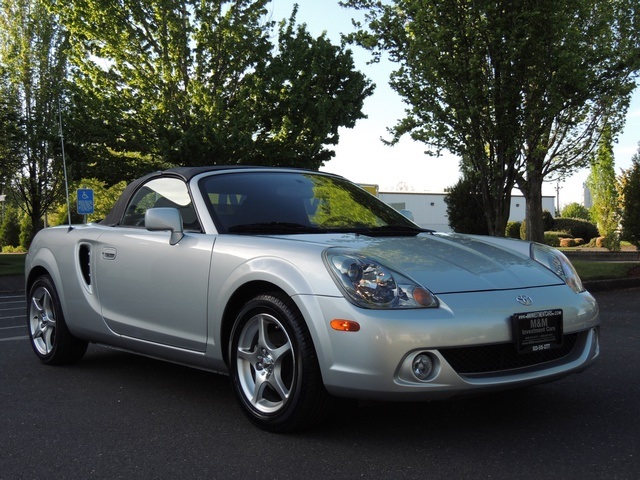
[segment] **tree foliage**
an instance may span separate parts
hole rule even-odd
[[[375,0],[344,0],[343,5],[366,10],[366,23],[350,39],[374,52],[376,60],[384,51],[398,66],[391,76],[391,85],[409,105],[405,117],[392,128],[393,143],[406,134],[438,151],[446,149],[455,154],[481,178],[484,210],[491,223],[491,234],[500,235],[508,219],[511,189],[517,184],[527,199],[528,239],[543,240],[542,186],[543,180],[563,176],[586,164],[605,120],[615,129],[622,123],[640,64],[639,46],[640,6],[636,0],[585,0],[575,1],[539,0],[482,0],[471,2],[460,0],[397,0],[386,2]]]
[[[598,150],[591,163],[591,171],[587,180],[587,185],[590,190],[593,202],[590,213],[593,221],[595,222],[600,233],[604,237],[604,245],[611,250],[620,250],[620,242],[618,232],[620,218],[618,210],[618,200],[617,181],[615,173],[611,134],[609,128],[605,128],[599,146]]]
[[[584,220],[590,220],[590,214],[588,209],[581,204],[576,202],[572,202],[563,207],[561,211],[561,217],[566,218],[576,218]]]
[[[59,14],[72,35],[75,95],[92,107],[77,116],[73,129],[81,132],[76,138],[77,154],[87,156],[94,165],[127,161],[124,153],[137,152],[140,158],[163,165],[254,164],[283,165],[317,168],[334,155],[326,146],[338,143],[338,127],[351,127],[361,118],[363,101],[372,91],[372,86],[360,72],[355,71],[351,52],[330,42],[325,35],[312,39],[304,25],[295,24],[296,11],[277,28],[274,22],[265,20],[268,1],[130,0],[106,2],[100,0],[66,1],[54,0],[51,8]]]
[[[453,186],[449,188],[445,200],[447,207],[447,214],[449,225],[454,232],[461,233],[485,235],[489,232],[488,224],[482,206],[482,197],[477,180],[472,177],[463,177]]]
[[[640,147],[637,153],[633,155],[631,167],[623,172],[621,178],[622,213],[621,217],[622,233],[624,239],[632,243],[636,248],[640,249]]]
[[[29,219],[29,231],[32,235],[42,227],[42,218],[59,191],[59,146],[57,114],[61,90],[66,74],[66,63],[67,35],[55,17],[47,11],[47,2],[41,0],[4,0],[0,12],[0,56],[3,104],[9,120],[3,122],[9,129],[3,128],[4,135],[9,134],[9,154],[16,163],[12,165],[12,185]],[[30,238],[24,238],[27,246]]]

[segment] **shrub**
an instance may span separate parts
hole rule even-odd
[[[560,246],[560,242],[561,240],[557,233],[558,232],[545,232],[544,235],[544,243],[547,245],[554,247],[558,247]]]
[[[566,232],[575,238],[582,238],[586,243],[599,236],[597,228],[593,223],[581,219],[569,218],[561,218],[563,217],[554,219],[554,225],[553,230]]]
[[[511,221],[507,223],[505,234],[507,238],[521,239],[520,233],[521,225],[522,222],[516,221]]]
[[[615,232],[611,234],[606,236],[600,236],[595,239],[595,243],[596,247],[602,248],[606,248],[607,250],[614,251],[620,251],[620,239],[619,235]]]
[[[2,253],[24,253],[27,251],[24,247],[20,246],[5,246],[3,247],[2,248]]]
[[[574,238],[571,234],[565,231],[554,231],[552,230],[547,232],[548,233],[552,233],[556,235],[560,238],[562,239],[565,238]]]
[[[0,244],[3,246],[16,246],[20,244],[20,222],[18,212],[16,208],[10,206],[6,208],[0,238]]]
[[[554,219],[552,215],[548,210],[544,210],[543,213],[543,223],[544,231],[549,231],[553,230],[554,220]]]

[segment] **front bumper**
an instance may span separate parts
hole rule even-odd
[[[441,306],[437,309],[403,310],[366,310],[355,307],[343,299],[324,297],[318,299],[326,331],[315,339],[324,381],[329,392],[337,396],[383,400],[430,400],[548,382],[585,369],[599,356],[599,314],[596,302],[589,293],[575,294],[566,285],[532,289],[440,295]],[[563,309],[564,350],[521,355],[516,352],[510,324],[511,314],[522,313],[523,307],[515,302],[515,298],[525,293],[536,300],[533,306],[523,309],[529,311],[559,308]],[[425,354],[433,361],[433,371],[425,380],[419,380],[413,372],[413,362],[416,356]],[[362,327],[357,333],[331,330],[328,322],[337,318],[355,321]]]

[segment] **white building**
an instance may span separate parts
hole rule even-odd
[[[411,212],[414,222],[421,227],[443,232],[452,232],[447,218],[447,206],[445,202],[446,193],[388,192],[378,192],[378,197],[383,201],[397,210],[407,210]],[[510,221],[524,221],[526,214],[526,202],[524,197],[520,195],[511,197]],[[555,212],[555,196],[542,196],[543,211]]]

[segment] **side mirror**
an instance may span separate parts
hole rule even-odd
[[[183,221],[180,213],[176,208],[163,207],[158,208],[151,208],[146,211],[145,216],[145,228],[150,231],[171,231],[170,242],[171,245],[175,245],[184,237],[183,226]]]

